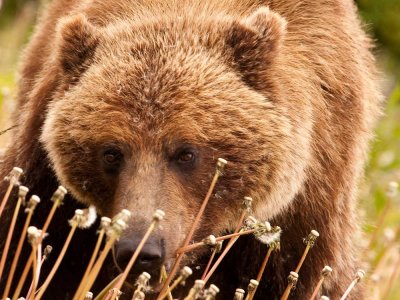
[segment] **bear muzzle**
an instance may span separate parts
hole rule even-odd
[[[157,235],[154,235],[149,238],[145,244],[136,260],[129,277],[129,282],[133,283],[141,273],[146,272],[151,275],[151,282],[158,280],[161,268],[165,260],[165,243],[163,238]],[[143,235],[136,232],[126,234],[115,244],[113,254],[114,262],[117,268],[122,272],[125,268],[138,247]]]

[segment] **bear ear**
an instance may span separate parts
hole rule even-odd
[[[260,76],[267,71],[268,67],[274,60],[279,53],[279,49],[286,32],[286,20],[278,14],[271,11],[266,7],[261,7],[249,16],[233,24],[228,33],[227,44],[233,51],[234,62],[236,67],[242,75],[245,81],[252,85],[256,84],[257,80],[261,80]]]
[[[57,32],[58,36],[58,59],[61,69],[68,77],[77,78],[85,71],[90,63],[99,41],[99,36],[97,28],[90,23],[84,15],[77,15],[68,17],[60,21]]]

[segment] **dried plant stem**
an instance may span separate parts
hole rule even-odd
[[[19,185],[18,184],[19,179],[23,172],[23,170],[17,167],[14,167],[10,173],[5,179],[5,180],[9,180],[9,185],[3,198],[0,204],[0,218],[8,201],[12,190],[15,185]]]
[[[233,246],[240,236],[239,235],[230,239],[230,240],[224,250],[218,258],[216,262],[214,264],[203,280],[206,283],[210,278],[213,274],[222,261],[223,259],[229,251]]]
[[[26,299],[30,299],[31,295],[34,296],[36,293],[36,289],[39,281],[41,269],[41,267],[43,263],[46,258],[46,256],[41,257],[43,256],[41,254],[42,248],[41,250],[41,245],[40,243],[37,250],[37,254],[36,263],[34,259],[33,264],[33,268],[35,271],[36,277],[34,276]],[[36,264],[37,261],[37,266]],[[36,279],[37,277],[37,281]]]
[[[39,276],[38,272],[40,268],[39,266],[41,258],[39,257],[41,257],[40,252],[41,254],[41,244],[33,246],[35,247],[35,249],[36,255],[34,255],[33,260],[32,278],[32,282],[27,295],[26,298],[27,300],[34,299],[37,285],[39,280]]]
[[[210,268],[216,254],[218,250],[215,246],[215,248],[213,250],[206,267],[201,278],[201,280],[205,280],[204,279],[206,276]]]
[[[274,249],[274,248],[270,246],[265,256],[261,266],[258,273],[256,280],[257,282],[261,282],[261,279],[264,272],[269,259],[271,254]],[[251,294],[250,292],[247,297],[249,299],[247,300],[251,300],[253,299],[258,287],[258,285],[257,284]]]
[[[83,284],[82,292],[80,295],[74,294],[79,300],[85,298],[87,292],[89,292],[96,279],[107,256],[115,242],[119,237],[122,233],[125,228],[126,228],[126,224],[122,217],[117,217],[110,227],[106,226],[106,233],[108,240],[105,245],[102,252],[100,254],[93,267],[90,271],[87,279],[83,278],[84,283]],[[103,217],[102,220],[103,222]]]
[[[164,281],[168,276],[166,270],[165,266],[164,264],[161,268],[160,275],[160,279],[159,281],[160,283]],[[168,286],[166,295],[168,298],[168,300],[173,300],[172,294],[171,293],[170,286]],[[164,294],[161,299],[165,298]],[[133,297],[132,300],[134,299]]]
[[[3,251],[0,263],[0,280],[1,282],[2,275],[5,265],[6,260],[11,242],[15,226],[20,208],[22,202],[22,198],[20,197],[19,196],[17,202],[12,219],[7,236],[6,241],[4,245]]]
[[[307,244],[307,245],[299,262],[295,270],[296,273],[300,273],[299,272],[310,249],[311,248],[310,245]]]
[[[16,289],[12,298],[12,300],[17,300],[17,299],[20,294],[24,284],[30,268],[31,268],[32,262],[33,264],[34,257],[36,254],[34,251],[33,247],[32,250],[30,257],[29,255],[29,257],[22,274],[19,281]]]
[[[259,281],[252,279],[251,279],[249,284],[248,287],[248,293],[245,299],[245,300],[249,300],[253,299],[257,288],[259,284]]]
[[[10,183],[2,200],[0,207],[0,218],[1,216],[3,211],[7,202],[8,202],[9,197],[13,188],[14,184],[10,181]]]
[[[76,230],[78,226],[78,222],[74,222],[66,239],[62,249],[54,265],[42,286],[40,288],[37,295],[34,299],[36,300],[40,300],[45,292],[54,276],[58,269],[63,259],[71,241]]]
[[[298,273],[296,272],[290,272],[290,274],[288,278],[288,284],[281,298],[281,300],[287,300],[290,294],[290,293],[295,287],[297,283],[298,277]]]
[[[226,255],[233,246],[238,239],[242,233],[247,232],[248,235],[250,230],[246,230],[240,229],[243,225],[243,222],[246,214],[246,210],[243,210],[235,229],[233,234],[229,235],[231,237],[226,247],[205,277],[203,279],[205,283],[207,282],[215,271]]]
[[[82,294],[77,298],[80,299],[84,299],[86,292],[90,291],[91,288],[94,283],[95,280],[104,262],[106,257],[111,249],[116,240],[117,240],[118,236],[117,234],[112,234],[109,239],[105,245],[103,250],[100,254],[99,258],[96,261],[92,269],[89,273],[88,278],[85,283],[83,290],[82,288]]]
[[[343,295],[340,299],[341,300],[345,300],[348,296],[357,283],[363,278],[365,274],[363,270],[358,270],[356,276],[356,277],[350,284]]]
[[[273,247],[269,247],[269,248],[266,255],[265,256],[256,279],[259,282],[261,282],[261,279],[264,272],[270,256],[272,252],[274,249]]]
[[[201,218],[208,203],[217,182],[219,178],[222,174],[222,171],[227,162],[223,159],[219,158],[218,161],[216,170],[209,188],[207,193],[191,227],[182,246],[183,249],[188,246],[192,238],[194,233],[198,226]],[[164,283],[158,298],[156,300],[161,300],[160,295],[162,295],[166,292],[167,288],[170,284],[176,273],[183,258],[184,253],[180,253],[175,261],[170,273]]]
[[[16,252],[14,256],[9,274],[7,280],[6,286],[3,294],[2,299],[5,299],[8,295],[10,291],[12,282],[18,262],[19,258],[21,254],[22,247],[25,240],[26,236],[27,229],[30,223],[34,210],[29,210],[28,215],[27,215],[23,229],[18,243]]]
[[[54,202],[50,211],[47,217],[44,225],[39,238],[38,240],[38,244],[42,243],[45,234],[54,216],[56,210],[59,206],[62,200],[57,198]],[[13,300],[17,298],[22,288],[28,274],[28,272],[32,264],[34,257],[35,254],[32,252],[26,264],[23,274],[20,279],[17,286],[16,292],[14,293]]]
[[[110,291],[120,278],[122,275],[122,273],[115,278],[99,293],[94,300],[99,300],[104,299],[107,295],[109,291]]]
[[[156,211],[156,212],[153,217],[153,220],[139,244],[127,265],[122,275],[117,282],[114,288],[118,291],[120,291],[122,286],[129,274],[141,251],[151,234],[155,229],[157,226],[159,222],[164,216],[164,212],[160,211]],[[111,298],[111,300],[115,300],[117,293],[114,293]]]
[[[245,235],[251,234],[257,231],[257,229],[248,229],[250,230],[246,230],[238,232],[237,232],[219,237],[218,237],[215,239],[217,242]],[[199,243],[194,243],[183,248],[178,249],[177,253],[179,254],[188,252],[193,250],[197,248],[205,245],[204,242],[197,242]]]
[[[83,278],[73,298],[73,300],[76,300],[81,295],[83,287],[83,285],[85,282],[85,280],[83,279],[87,278],[87,277],[92,269],[94,263],[99,251],[101,245],[104,238],[105,232],[105,228],[102,228],[99,233],[99,235],[93,252],[88,265],[82,278]]]
[[[332,268],[328,266],[325,266],[322,271],[321,273],[321,277],[316,286],[309,300],[314,300],[316,297],[326,277],[332,272]]]
[[[387,285],[384,292],[383,297],[380,299],[384,300],[388,299],[392,288],[395,283],[400,271],[400,252],[397,259],[397,260],[394,266],[391,274]]]
[[[171,292],[180,284],[185,284],[185,280],[191,275],[192,275],[192,271],[189,267],[185,266],[181,271],[179,277],[175,280],[171,286],[172,287],[168,287],[167,293],[161,296],[160,295],[161,299],[165,299],[163,298],[168,297],[169,300],[172,300],[173,298]],[[165,268],[166,267],[162,268],[162,272],[165,272]]]
[[[306,247],[300,260],[294,272],[298,274],[302,266],[309,251],[314,245],[316,240],[319,237],[319,233],[317,231],[313,230],[312,230],[308,236],[304,241],[306,243]]]

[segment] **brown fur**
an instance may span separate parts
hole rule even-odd
[[[259,299],[277,299],[286,287],[286,277],[293,270],[304,249],[301,239],[313,228],[322,234],[301,271],[293,299],[308,299],[324,265],[334,268],[333,276],[324,283],[323,293],[336,300],[342,294],[359,265],[357,254],[358,222],[356,217],[356,187],[362,172],[371,130],[379,113],[380,94],[378,92],[373,58],[368,50],[372,45],[361,29],[352,0],[299,1],[100,1],[100,0],[54,0],[41,20],[23,59],[15,120],[20,125],[1,169],[3,177],[15,164],[26,171],[26,183],[35,193],[47,198],[59,181],[68,188],[74,199],[85,204],[95,204],[102,214],[110,216],[123,208],[131,209],[133,215],[129,230],[142,234],[154,210],[161,207],[167,213],[162,229],[156,233],[165,239],[168,264],[186,235],[204,196],[215,167],[216,157],[222,157],[230,161],[196,233],[197,240],[211,233],[218,234],[232,229],[239,215],[243,195],[254,197],[254,216],[282,227],[282,252],[274,253],[258,294]],[[265,248],[247,237],[241,240],[212,280],[221,288],[221,299],[229,299],[236,287],[246,287],[248,280],[256,275]],[[70,250],[69,265],[62,266],[48,297],[77,285],[75,272],[82,272],[82,262],[76,262],[78,254],[84,258],[91,249],[77,243]],[[120,175],[112,177],[104,174],[98,163],[102,147],[112,144],[121,147],[125,160]],[[177,169],[171,157],[177,148],[187,144],[195,147],[200,159],[194,168],[184,171]],[[61,221],[53,227],[53,244],[62,239],[54,231],[55,226],[64,235],[66,228]],[[43,205],[35,221],[38,225],[47,205]],[[76,206],[71,198],[64,212],[71,211]],[[363,299],[359,289],[352,294],[352,299]],[[81,243],[89,234],[82,233]]]

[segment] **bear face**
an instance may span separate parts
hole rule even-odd
[[[162,228],[156,235],[163,241],[166,261],[171,261],[186,236],[206,193],[215,169],[216,158],[222,157],[228,160],[229,166],[214,192],[195,238],[200,239],[212,233],[217,235],[234,227],[240,214],[244,196],[254,197],[254,216],[265,220],[273,217],[285,208],[301,187],[308,158],[308,120],[301,129],[294,125],[295,116],[306,114],[301,107],[284,107],[284,91],[271,76],[285,32],[285,21],[278,15],[265,8],[260,9],[239,21],[226,17],[205,19],[196,17],[179,20],[150,20],[146,25],[115,23],[105,28],[96,27],[82,16],[67,17],[59,26],[55,62],[59,67],[58,79],[59,87],[48,110],[41,138],[57,176],[78,201],[96,206],[102,215],[112,216],[123,208],[129,209],[133,214],[126,234],[142,236],[156,208],[164,210],[166,215]]]

